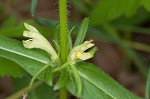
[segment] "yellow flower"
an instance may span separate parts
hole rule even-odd
[[[92,42],[92,40],[89,41],[85,41],[84,43],[73,48],[69,54],[68,61],[70,64],[74,64],[79,61],[82,61],[92,58],[94,53],[92,52],[85,52],[86,50],[94,46],[94,44],[90,42]]]
[[[30,38],[32,39],[24,40],[23,39],[23,43],[24,47],[29,49],[34,48],[38,48],[44,50],[50,54],[51,55],[51,59],[54,60],[58,58],[58,56],[56,52],[52,46],[45,38],[45,37],[42,36],[36,28],[26,23],[24,23],[24,25],[27,30],[23,31],[23,36],[26,37]]]

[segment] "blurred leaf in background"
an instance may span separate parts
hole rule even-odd
[[[150,2],[147,0],[99,0],[95,6],[92,10],[91,14],[90,12],[90,16],[91,24],[94,25],[95,25],[106,22],[111,21],[117,18],[123,16],[121,15],[125,15],[127,17],[131,17],[138,9],[139,8],[142,6],[144,6],[148,11],[149,9],[150,8],[146,5],[150,5]]]
[[[5,76],[10,77],[22,77],[23,76],[25,72],[19,65],[12,61],[8,60],[9,59],[0,58],[0,77],[7,77]]]

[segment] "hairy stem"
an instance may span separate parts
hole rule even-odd
[[[60,25],[60,42],[61,56],[62,63],[65,63],[68,55],[68,36],[67,38],[68,32],[68,27],[67,20],[68,22],[67,15],[67,0],[59,0],[59,11]]]
[[[60,55],[62,63],[63,64],[66,62],[68,54],[68,39],[67,34],[68,36],[67,32],[68,34],[68,26],[67,21],[68,23],[67,14],[67,0],[59,0],[59,12],[60,26]],[[65,87],[60,89],[60,94],[59,99],[67,99],[67,91]]]

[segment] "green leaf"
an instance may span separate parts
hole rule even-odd
[[[113,19],[119,16],[120,15],[120,11],[118,11],[122,9],[119,8],[116,9],[116,5],[118,7],[118,1],[120,3],[120,1],[122,0],[100,0],[102,1],[98,1],[93,9],[90,14],[90,21],[91,25],[96,25],[100,23],[102,23],[108,21],[108,18],[112,18]],[[120,7],[121,4],[119,4]]]
[[[35,18],[38,22],[47,26],[55,27],[56,25],[57,23],[58,25],[58,21],[54,20],[52,20],[44,18],[38,17],[36,16]]]
[[[150,35],[150,29],[148,28],[136,26],[130,25],[125,25],[117,24],[113,24],[113,27],[119,31],[126,31],[132,32],[130,31],[143,34]],[[125,33],[126,32],[124,32],[124,33]]]
[[[69,82],[70,78],[70,75],[68,71],[63,71],[61,74],[59,79],[54,87],[54,90],[60,89],[61,88],[65,86],[67,86],[65,85]]]
[[[145,92],[145,99],[149,99],[150,95],[150,66],[149,68],[149,72],[148,73],[146,85]]]
[[[36,73],[35,74],[31,80],[29,87],[30,89],[32,87],[33,83],[38,76],[42,74],[45,70],[53,64],[53,61],[52,61],[48,63],[44,66]]]
[[[77,11],[81,12],[83,14],[87,14],[89,10],[88,8],[82,0],[70,0],[75,9],[77,9]]]
[[[143,0],[143,6],[144,6],[146,10],[150,11],[150,0]]]
[[[85,18],[82,22],[81,26],[78,33],[74,46],[76,46],[82,44],[84,39],[87,32],[89,20],[88,18]]]
[[[23,32],[25,29],[24,25],[22,24],[27,23],[34,25],[37,29],[38,27],[39,32],[44,36],[48,38],[48,37],[52,36],[53,31],[54,33],[53,27],[52,29],[46,28],[48,27],[43,27],[37,24],[35,21],[31,20],[27,20],[22,22],[18,24],[17,23],[17,27],[16,25],[9,27],[5,28],[7,27],[3,28],[4,27],[0,28],[0,34],[14,38],[17,38],[22,37],[23,33]]]
[[[130,48],[129,47],[127,44],[123,44],[122,47],[124,47],[125,54],[126,54],[133,63],[137,65],[136,66],[143,76],[146,76],[148,72],[148,70],[146,66],[146,62],[144,62],[140,55],[136,52]]]
[[[145,1],[141,0],[100,0],[98,1],[97,1],[96,5],[95,5],[90,14],[91,25],[96,25],[101,24],[105,22],[111,21],[121,16],[121,15],[125,15],[127,17],[131,17],[140,7],[144,5],[145,8],[149,11],[150,11],[149,2],[149,0],[143,0]]]
[[[49,67],[47,71],[46,69],[44,76],[44,79],[48,85],[52,86],[53,82],[52,83],[53,78],[52,69],[50,66],[50,69]]]
[[[15,26],[16,26],[17,21],[15,16],[11,15],[10,15],[2,25],[0,28],[4,28],[2,29],[7,28],[9,28]]]
[[[33,16],[35,16],[36,9],[37,1],[39,0],[31,0],[31,5],[30,9],[32,17]]]
[[[78,72],[75,66],[71,64],[70,63],[70,67],[72,71],[72,73],[74,77],[77,87],[77,95],[78,97],[81,93],[82,89],[82,83]]]
[[[93,56],[95,52],[96,54],[97,48],[98,47],[94,47],[87,52],[91,53]]]
[[[56,97],[56,93],[53,89],[53,87],[51,87],[45,84],[43,84],[37,88],[34,90],[33,90],[29,99],[58,99]],[[35,98],[35,96],[36,96],[36,97]]]
[[[94,65],[89,63],[82,63],[77,66],[78,71],[83,83],[83,88],[81,96],[82,99],[139,99],[141,98],[133,94],[123,87],[118,83],[102,71]],[[77,96],[76,89],[77,89],[75,84],[74,81],[70,81],[70,82],[67,87],[69,91],[73,94]]]
[[[111,97],[107,95],[101,90],[96,86],[95,86],[86,80],[82,78],[81,77],[82,81],[82,93],[80,97],[80,98],[85,99],[113,99]],[[67,86],[68,90],[74,95],[77,96],[77,92],[76,89],[77,91],[77,86],[72,76],[72,79],[71,79],[69,84]]]
[[[29,49],[31,50],[24,48],[24,47],[20,41],[19,43],[19,41],[8,38],[1,35],[0,36],[0,41],[1,39],[0,46],[0,57],[3,57],[11,60],[17,63],[18,64],[29,73],[32,75],[33,75],[39,71],[42,67],[50,61],[48,54],[43,51],[36,49]]]
[[[17,77],[22,77],[24,75],[25,71],[19,66],[17,66],[19,65],[14,62],[7,59],[1,58],[0,56],[0,77],[8,76]]]
[[[72,27],[69,32],[68,35],[69,47],[70,52],[73,46],[72,39],[72,35],[71,37],[72,32],[75,27]]]
[[[124,4],[124,13],[126,17],[129,17],[133,15],[141,5],[142,4],[142,0],[129,0],[131,1],[127,0],[123,0],[125,1]]]
[[[60,54],[60,50],[59,41],[59,27],[58,25],[55,29],[55,31],[53,37],[54,41],[53,39],[55,48],[57,50],[58,56]]]
[[[111,6],[112,4],[110,12],[108,13],[106,18],[109,20],[113,20],[114,18],[119,17],[121,16],[124,5],[124,4],[126,0],[112,0],[112,2]]]

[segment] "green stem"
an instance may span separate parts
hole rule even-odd
[[[68,54],[68,37],[66,36],[68,36],[67,32],[68,34],[68,26],[67,21],[68,23],[67,14],[67,0],[59,0],[59,11],[60,25],[60,55],[62,63],[63,64],[66,62]],[[67,99],[67,91],[65,87],[60,89],[60,94],[59,99]]]
[[[31,80],[29,87],[30,88],[31,88],[33,83],[38,76],[45,70],[54,62],[52,61],[47,64],[35,74]]]
[[[80,96],[82,88],[81,80],[78,72],[75,66],[71,64],[70,63],[70,67],[74,76],[75,80],[76,83],[78,88],[77,95]]]
[[[65,63],[68,55],[68,27],[67,20],[68,22],[67,15],[67,1],[65,0],[59,0],[59,9],[60,23],[60,42],[61,56],[62,63]]]
[[[63,69],[68,66],[68,62],[66,62],[66,63],[59,67],[53,70],[52,73],[54,73]]]
[[[18,98],[22,97],[23,94],[27,93],[33,89],[34,89],[41,85],[43,83],[40,81],[36,81],[38,82],[35,82],[30,90],[29,91],[29,86],[26,87],[14,94],[6,98],[7,99],[20,99]]]

